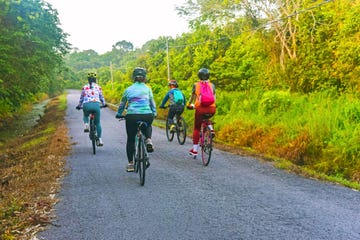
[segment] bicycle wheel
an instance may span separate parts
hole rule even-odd
[[[203,132],[204,142],[202,146],[201,147],[202,161],[204,166],[208,166],[209,163],[211,158],[212,148],[212,139],[211,130],[207,127],[206,127]]]
[[[170,132],[170,126],[171,126],[169,122],[166,120],[166,134],[168,141],[172,141],[174,137],[175,132],[174,134],[174,132]]]
[[[91,118],[90,121],[90,131],[89,133],[92,144],[92,148],[94,156],[96,153],[96,129],[94,121],[95,120]]]
[[[145,182],[145,174],[146,168],[145,149],[145,145],[144,140],[142,137],[140,141],[139,140],[138,149],[139,147],[138,151],[139,155],[138,162],[138,169],[140,180],[140,185],[143,186]]]
[[[186,140],[186,136],[187,132],[186,123],[183,117],[180,116],[177,122],[177,138],[180,145],[182,145],[184,144]]]

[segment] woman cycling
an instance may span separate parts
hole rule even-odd
[[[147,123],[146,129],[144,133],[146,146],[148,152],[153,152],[154,149],[151,138],[152,134],[152,124],[153,120],[156,116],[156,105],[153,97],[153,93],[151,89],[145,84],[146,80],[146,73],[145,69],[141,68],[134,68],[132,75],[134,82],[131,86],[127,88],[123,94],[117,111],[116,118],[125,118],[126,122],[127,141],[126,148],[127,156],[128,160],[127,171],[132,173],[134,170],[133,156],[135,148],[134,142],[137,129],[137,121],[141,120]],[[123,113],[126,108],[126,114],[124,117]]]
[[[198,145],[200,136],[200,132],[203,115],[214,115],[216,111],[215,99],[215,85],[209,81],[210,71],[206,68],[201,68],[198,73],[199,81],[193,85],[191,97],[187,106],[188,109],[195,109],[194,127],[193,134],[193,148],[188,152],[192,156],[197,156],[198,152]],[[208,84],[211,89],[213,97],[213,102],[210,104],[202,104],[200,96],[201,94],[201,84]],[[195,100],[195,105],[191,103]]]
[[[100,103],[104,107],[106,107],[105,99],[103,96],[101,87],[96,83],[96,77],[97,77],[96,73],[88,73],[88,83],[82,89],[79,102],[75,109],[79,110],[83,107],[83,112],[84,132],[89,132],[89,117],[90,113],[94,113],[94,120],[96,127],[98,139],[97,144],[99,146],[103,146],[102,135],[102,129],[100,121]]]

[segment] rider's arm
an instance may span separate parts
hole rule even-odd
[[[153,95],[152,91],[149,87],[150,91],[150,95],[149,93],[150,98],[149,99],[150,103],[150,107],[154,115],[155,118],[157,115],[156,106]]]
[[[85,94],[85,88],[82,88],[82,90],[79,101],[78,106],[81,107],[83,103]]]
[[[169,98],[170,91],[168,91],[163,100],[161,104],[160,103],[160,108],[165,107],[165,105]]]
[[[126,90],[123,95],[120,102],[117,113],[120,115],[122,115],[123,111],[124,111],[127,103],[127,90]]]
[[[99,85],[99,98],[102,104],[102,106],[105,106],[106,104],[105,99],[103,95],[101,87]]]

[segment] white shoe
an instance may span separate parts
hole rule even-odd
[[[152,140],[149,138],[145,140],[147,151],[148,152],[150,153],[154,151]]]
[[[84,132],[89,132],[89,125],[90,124],[86,123],[84,125]]]
[[[101,138],[100,137],[97,141],[97,146],[103,146],[103,142]]]

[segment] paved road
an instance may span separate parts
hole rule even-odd
[[[183,147],[175,142],[167,142],[164,129],[154,128],[153,141],[155,145],[155,152],[151,154],[151,166],[148,170],[145,186],[140,187],[138,175],[125,172],[126,161],[125,148],[126,137],[124,122],[119,122],[114,118],[115,114],[111,109],[102,109],[102,123],[104,131],[104,147],[99,148],[96,156],[92,155],[88,136],[83,133],[80,113],[74,109],[80,92],[70,91],[68,97],[68,107],[66,119],[74,145],[71,154],[67,160],[70,173],[64,178],[62,190],[59,194],[60,201],[56,206],[57,218],[49,230],[39,233],[38,239],[56,240],[61,239],[115,239],[236,239],[313,239],[339,240],[360,239],[360,193],[347,188],[304,178],[273,168],[270,164],[257,161],[250,157],[238,156],[218,150],[214,151],[213,158],[208,167],[203,167],[199,159],[195,160],[186,155],[191,145],[190,139]]]

